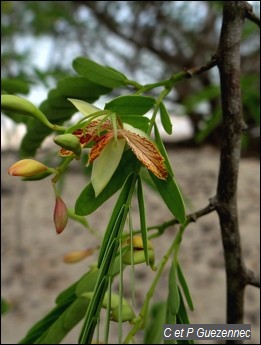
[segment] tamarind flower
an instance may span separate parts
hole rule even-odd
[[[166,179],[168,174],[164,163],[164,159],[153,141],[149,138],[147,134],[140,130],[126,123],[123,123],[113,112],[110,116],[95,116],[93,121],[87,121],[85,128],[81,123],[81,128],[77,128],[72,132],[78,139],[82,147],[86,147],[90,142],[94,143],[90,150],[88,164],[93,163],[93,166],[91,179],[96,196],[103,190],[115,171],[121,159],[126,144],[130,147],[140,162],[144,165],[156,176],[160,179]],[[82,101],[75,100],[71,100],[76,107],[86,116],[92,116],[89,112],[92,106]],[[61,156],[66,157],[74,154],[74,152],[68,149],[62,148],[59,153]],[[88,111],[84,112],[84,106],[88,107]],[[98,109],[94,107],[94,111]]]

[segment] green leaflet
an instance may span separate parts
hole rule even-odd
[[[82,278],[71,285],[66,289],[59,293],[55,300],[55,302],[57,305],[61,305],[65,304],[74,299],[75,299],[76,294],[75,293],[76,288],[79,283],[88,273],[86,273]]]
[[[68,99],[77,109],[80,112],[86,117],[93,113],[102,110],[96,107],[89,103],[78,99],[68,98]],[[75,127],[76,125],[75,129],[80,128],[79,126],[78,128],[76,124]]]
[[[63,96],[60,92],[60,90],[56,88],[57,89],[50,90],[48,94],[48,101],[51,107],[56,108],[67,108],[71,109],[73,107],[71,103],[68,101],[67,97]]]
[[[57,306],[47,314],[44,318],[39,321],[29,330],[27,334],[19,343],[24,344],[58,344],[66,335],[83,317],[89,302],[79,297],[84,292],[92,291],[96,283],[99,272],[97,268],[93,268],[76,282],[63,291],[57,296],[56,301]]]
[[[121,73],[119,73],[115,70],[101,65],[89,59],[81,57],[77,57],[73,62],[73,67],[78,74],[84,77],[90,81],[103,86],[110,88],[115,88],[120,87],[125,85],[126,77]]]
[[[82,77],[68,77],[59,81],[57,86],[60,94],[66,97],[71,98],[79,98],[83,99],[87,97],[90,98],[96,98],[100,96],[101,95],[110,93],[112,89],[100,85],[96,83],[94,83],[87,79]]]
[[[180,290],[180,288],[178,288],[179,295],[180,301],[180,303],[178,313],[178,319],[179,323],[184,324],[188,324],[190,323],[187,312],[184,302],[184,300]]]
[[[105,108],[114,112],[119,116],[138,116],[146,114],[153,106],[155,103],[155,99],[151,97],[145,96],[128,95],[124,96],[120,96],[107,103],[106,102]]]
[[[129,124],[134,127],[137,128],[146,133],[148,129],[149,125],[149,120],[147,117],[143,116],[131,116],[133,115],[127,116],[123,116],[121,115],[120,117],[122,122],[125,123]]]
[[[28,82],[20,79],[14,78],[1,78],[1,90],[2,90],[9,94],[17,94],[15,93],[24,94],[28,94],[30,90],[29,84],[31,84]]]
[[[134,171],[138,163],[136,158],[130,149],[125,151],[120,162],[118,167],[112,177],[110,181],[101,193],[95,198],[95,193],[92,184],[90,183],[84,188],[77,200],[75,206],[75,213],[78,215],[87,215],[93,212],[121,188],[124,182],[129,174]]]
[[[79,341],[80,344],[87,344],[91,342],[100,312],[104,296],[107,289],[109,278],[112,272],[117,252],[119,239],[125,223],[128,212],[128,204],[133,193],[136,180],[135,175],[131,174],[130,175],[125,182],[115,206],[103,240],[98,260],[99,274],[97,282],[95,287],[93,296],[89,304]]]
[[[75,294],[79,297],[84,293],[93,290],[97,281],[98,275],[99,275],[99,271],[97,267],[95,267],[91,270],[83,277],[82,278],[77,285],[75,290]]]
[[[54,323],[55,323],[58,318],[62,315],[64,311],[66,311],[69,306],[71,302],[66,303],[68,304],[62,304],[58,306],[57,306],[53,309],[42,319],[38,322],[29,330],[24,338],[20,341],[19,340],[19,344],[35,344],[38,340],[44,333],[48,331],[49,327]]]
[[[61,341],[68,333],[84,316],[88,305],[88,301],[82,298],[77,298],[55,321],[48,329],[48,330],[39,337],[33,344],[59,344]]]
[[[141,232],[144,249],[144,253],[147,265],[151,264],[150,263],[148,249],[148,236],[146,220],[146,213],[144,199],[142,184],[140,176],[138,176],[137,187],[137,195],[139,208],[140,222]]]
[[[162,103],[160,103],[160,116],[162,125],[167,134],[172,134],[172,125],[170,117],[168,112],[164,104]]]
[[[20,341],[21,344],[28,344],[35,343],[36,340],[49,329],[49,328],[58,318],[62,313],[66,311],[71,304],[76,299],[75,290],[78,284],[81,280],[85,278],[86,273],[81,279],[73,284],[63,291],[57,296],[56,301],[57,306],[52,310],[42,319],[37,322],[28,332],[25,338]]]
[[[111,89],[103,87],[94,82],[90,82],[84,78],[77,79],[77,78],[70,77],[59,82],[56,88],[50,91],[46,100],[41,103],[40,108],[41,112],[46,115],[49,121],[54,124],[61,124],[65,121],[69,120],[77,111],[75,107],[68,99],[68,91],[73,93],[69,96],[77,98],[78,101],[84,101],[90,103],[92,103],[98,99],[100,95],[111,92]],[[44,125],[33,119],[29,119],[27,122],[27,132],[23,139],[20,149],[20,155],[23,157],[34,156],[37,150],[40,146],[45,137],[52,133],[52,130]],[[82,90],[83,85],[88,86],[85,92]],[[89,88],[92,88],[92,92],[88,93]],[[76,85],[77,81],[79,83],[78,88]],[[72,86],[76,86],[72,90]],[[72,85],[69,85],[71,81]]]
[[[186,221],[185,208],[183,198],[179,189],[174,179],[170,176],[168,176],[167,180],[163,180],[159,179],[153,174],[149,172],[151,177],[159,192],[166,205],[172,213],[182,225]]]
[[[177,314],[180,307],[180,298],[178,286],[177,271],[177,263],[173,259],[169,274],[169,289],[167,303],[166,319],[165,322],[167,324],[176,324],[177,322]],[[177,340],[164,340],[164,344],[175,344]]]
[[[157,126],[155,122],[154,124],[154,129],[155,137],[155,141],[158,147],[158,148],[165,160],[164,163],[171,177],[174,177],[174,172],[173,172],[171,164],[169,160],[168,155],[162,140]]]
[[[189,317],[188,317],[186,309],[182,295],[179,288],[180,301],[180,305],[179,310],[177,316],[177,323],[180,324],[190,324]],[[194,340],[177,340],[177,344],[193,344],[195,343]]]
[[[189,290],[186,280],[181,269],[180,265],[178,264],[177,268],[178,278],[184,294],[186,298],[188,305],[191,311],[195,310],[194,309],[193,303]]]
[[[148,322],[146,323],[144,337],[144,344],[160,344],[162,340],[162,326],[165,322],[166,310],[166,302],[159,302],[159,303],[152,305],[152,306],[148,315]]]
[[[178,312],[180,305],[180,297],[178,287],[177,267],[177,263],[173,260],[170,271],[169,276],[169,292],[168,299],[167,303],[168,307],[173,315],[176,315]]]
[[[98,267],[100,267],[110,247],[112,241],[117,238],[120,230],[124,209],[126,206],[129,195],[129,191],[132,184],[133,177],[133,173],[131,173],[127,178],[124,183],[123,187],[119,196],[108,225],[106,230],[100,250],[98,261]]]

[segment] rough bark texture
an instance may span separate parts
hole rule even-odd
[[[223,127],[219,174],[217,192],[217,210],[219,217],[221,228],[224,251],[227,283],[227,323],[233,324],[238,323],[243,323],[244,307],[244,289],[246,285],[245,270],[242,256],[240,240],[238,220],[237,201],[237,185],[241,146],[241,134],[245,127],[242,115],[241,90],[240,87],[240,47],[241,33],[246,10],[248,4],[243,1],[225,1],[223,11],[223,20],[221,34],[218,51],[218,66],[220,74],[222,99]],[[228,341],[228,343],[240,343],[237,341]]]

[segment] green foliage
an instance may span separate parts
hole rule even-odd
[[[25,95],[29,93],[29,87],[28,82],[26,82],[20,79],[16,78],[8,79],[10,78],[4,78],[2,79],[1,80],[1,88],[2,92],[9,94],[17,94],[15,93],[23,94]]]
[[[85,148],[90,149],[89,157],[94,155],[90,181],[82,191],[76,201],[74,209],[67,209],[65,202],[62,216],[67,216],[89,229],[89,225],[84,216],[92,213],[119,191],[118,197],[106,229],[99,251],[98,262],[83,277],[59,294],[54,308],[41,320],[34,325],[19,343],[46,344],[59,343],[80,320],[84,320],[79,340],[80,344],[91,343],[95,329],[98,325],[102,308],[107,308],[106,340],[108,339],[110,319],[118,322],[120,327],[122,322],[127,321],[134,325],[134,335],[142,326],[141,321],[147,310],[151,297],[165,265],[173,250],[177,250],[181,241],[178,235],[165,255],[160,262],[158,272],[154,260],[154,248],[149,240],[150,236],[147,226],[146,201],[143,192],[143,182],[153,184],[156,190],[161,196],[163,201],[178,222],[182,224],[181,233],[185,230],[186,222],[185,205],[174,175],[165,147],[155,123],[155,117],[158,111],[166,132],[171,133],[171,125],[169,116],[162,99],[168,94],[170,80],[162,84],[163,91],[155,98],[144,94],[148,87],[136,84],[137,92],[115,97],[106,103],[103,110],[90,104],[104,94],[110,94],[113,88],[132,86],[136,83],[127,79],[123,74],[111,68],[105,67],[85,58],[76,58],[73,64],[75,69],[81,76],[68,77],[58,82],[57,86],[49,92],[46,100],[37,108],[31,102],[15,95],[3,95],[2,100],[2,111],[30,119],[26,121],[27,132],[21,146],[22,155],[34,155],[44,138],[55,131],[54,142],[62,148],[63,159],[58,167],[49,169],[47,174],[31,176],[30,180],[42,179],[53,173],[52,184],[56,198],[62,198],[55,185],[66,171],[67,167],[73,159],[79,159],[85,155]],[[123,272],[125,265],[132,265],[133,278],[135,265],[145,263],[151,266],[152,270],[157,272],[140,315],[136,317],[132,307],[122,295]],[[169,292],[167,313],[173,322],[181,320],[188,321],[186,309],[179,291],[179,283],[182,288],[189,307],[193,309],[192,300],[178,261],[173,261],[169,281]],[[138,232],[142,241],[135,239],[136,247],[133,246],[133,231],[131,221],[131,202],[137,196],[140,219],[140,228]],[[77,110],[82,113],[83,118],[74,124],[66,123]],[[120,289],[117,295],[112,290],[112,283],[114,279],[120,279]],[[131,243],[126,242],[125,228],[128,223],[131,234]],[[160,306],[160,316],[164,323],[165,307]],[[143,115],[153,109],[153,115],[151,119]],[[145,167],[151,171],[143,181]],[[150,132],[154,127],[155,141],[150,138]],[[159,330],[155,328],[155,337],[159,339]],[[129,136],[127,141],[124,136],[126,132]],[[58,212],[55,219],[59,222]],[[119,150],[118,141],[122,144]],[[115,308],[115,297],[118,302]],[[126,339],[131,337],[130,333]]]
[[[171,135],[172,133],[172,125],[169,114],[164,104],[162,103],[160,103],[160,112],[161,122],[163,126],[163,127],[167,134]]]
[[[185,213],[185,208],[183,198],[177,185],[174,179],[170,176],[169,175],[166,181],[157,179],[151,172],[150,175],[153,181],[156,186],[158,191],[165,203],[168,208],[181,224],[185,222],[186,218]]]
[[[105,66],[85,57],[78,57],[73,60],[72,66],[77,75],[73,75],[60,64],[55,64],[45,71],[33,65],[28,76],[23,65],[30,53],[28,49],[18,52],[12,49],[14,33],[17,29],[23,39],[29,33],[41,38],[47,33],[59,37],[63,48],[75,41],[72,28],[76,26],[80,37],[85,30],[90,34],[98,28],[94,20],[90,19],[92,31],[87,30],[84,21],[79,20],[75,8],[84,4],[90,6],[99,19],[104,17],[103,23],[121,37],[122,25],[134,29],[128,37],[122,30],[124,39],[128,38],[141,54],[142,41],[135,41],[136,37],[149,37],[147,49],[162,60],[176,62],[175,68],[182,70],[197,65],[200,57],[207,56],[206,62],[213,51],[201,51],[202,35],[209,30],[200,19],[187,20],[190,6],[195,6],[194,2],[182,3],[179,8],[175,7],[177,2],[164,2],[160,4],[152,2],[80,2],[11,2],[2,2],[2,28],[5,50],[2,56],[4,75],[2,82],[2,111],[16,122],[26,124],[26,133],[20,148],[20,156],[25,157],[34,156],[45,138],[52,134],[56,135],[55,143],[63,148],[59,151],[62,159],[55,168],[50,167],[47,173],[31,176],[25,180],[39,180],[54,174],[51,183],[56,199],[60,199],[64,205],[62,214],[55,214],[57,221],[68,216],[88,229],[89,225],[84,217],[94,212],[113,196],[117,198],[99,249],[98,259],[82,277],[58,295],[53,309],[32,327],[19,343],[24,344],[58,344],[83,319],[83,323],[78,343],[83,344],[92,343],[95,329],[99,327],[102,309],[107,307],[105,341],[109,336],[109,327],[111,320],[118,322],[119,343],[122,343],[122,322],[129,321],[127,333],[124,343],[134,342],[136,333],[145,328],[144,343],[159,343],[161,339],[161,325],[165,323],[190,324],[188,310],[193,311],[194,307],[191,295],[179,261],[179,252],[185,230],[189,222],[181,192],[156,123],[158,116],[166,133],[172,135],[172,122],[164,101],[174,86],[177,98],[186,108],[188,115],[198,115],[195,140],[202,143],[217,129],[221,121],[218,98],[221,94],[210,74],[186,84],[187,90],[175,86],[187,76],[185,71],[173,75],[173,66],[161,70],[170,70],[168,79],[157,77],[154,65],[150,66],[150,60],[145,60],[154,79],[161,81],[143,85],[110,66]],[[57,183],[64,175],[69,164],[75,159],[87,158],[86,150],[89,154],[88,182],[76,200],[74,209],[68,209],[61,198],[62,191],[57,187]],[[153,270],[153,279],[136,316],[130,303],[123,295],[123,276],[125,265],[131,265],[132,279],[136,277],[134,270],[136,264],[148,264]],[[143,191],[144,182],[149,184],[162,199],[162,203],[172,212],[173,220],[147,228],[146,200]],[[248,114],[247,121],[254,126],[260,123],[258,116],[257,75],[242,77],[244,108]],[[158,262],[154,263],[154,246],[150,240],[163,235],[169,224],[180,226],[167,251]],[[31,85],[40,81],[48,87],[49,80],[59,80],[39,107],[16,94],[28,95]],[[169,274],[167,300],[156,304],[149,308],[150,303],[169,258],[172,258]],[[220,3],[201,2],[214,25],[219,22]],[[134,230],[132,223],[132,202],[136,197],[139,214],[139,228]],[[173,46],[178,47],[176,39],[189,48],[184,56],[183,48],[171,53],[163,48],[171,41]],[[143,18],[142,13],[150,13],[149,25],[143,22],[144,35],[139,35],[137,18]],[[90,105],[104,95],[109,99],[102,110]],[[121,9],[132,9],[127,22],[119,23]],[[10,78],[12,67],[9,61],[19,62],[15,77]],[[142,244],[134,248],[133,233],[142,239]],[[253,30],[249,25],[243,33],[243,37],[252,37]],[[82,119],[72,123],[72,117],[78,111],[83,115]],[[203,114],[200,109],[202,105],[210,107],[209,113]],[[9,308],[3,299],[1,306],[2,314]],[[113,290],[115,281],[120,286],[117,294]],[[203,45],[214,44],[215,50],[216,42],[211,36],[211,41]],[[70,34],[64,38],[63,25]],[[107,43],[105,54],[111,47],[111,42]],[[150,110],[153,114],[150,119],[145,116]],[[150,138],[152,129],[155,135],[155,141]],[[164,343],[187,343],[179,340]],[[12,18],[22,18],[14,23]],[[173,27],[178,31],[173,37]],[[195,28],[198,33],[191,38]],[[149,230],[157,230],[152,236]],[[130,288],[135,289],[133,280]],[[217,15],[212,11],[218,8]]]
[[[86,58],[80,58],[73,60],[73,66],[76,72],[80,75],[93,82],[106,87],[111,88],[115,88],[120,87],[125,85],[126,77],[122,74],[113,69],[100,65],[93,61]]]
[[[115,113],[119,116],[127,117],[144,115],[145,114],[152,108],[155,103],[155,99],[151,97],[143,96],[129,95],[127,96],[121,96],[116,98],[109,102],[105,105],[105,109],[108,109]]]
[[[144,344],[160,344],[162,339],[162,329],[157,325],[162,325],[165,323],[166,307],[166,302],[160,302],[153,304],[150,309],[150,311],[146,325],[144,335]]]
[[[134,155],[131,150],[127,150],[123,155],[118,167],[112,177],[110,182],[100,194],[96,198],[92,184],[90,183],[85,187],[78,198],[76,202],[75,209],[76,214],[81,215],[87,215],[92,213],[121,188],[130,173],[135,170],[137,166],[137,162]]]

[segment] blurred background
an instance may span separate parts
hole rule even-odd
[[[1,3],[2,56],[1,54],[2,90],[9,93],[13,91],[25,95],[38,105],[46,97],[48,92],[63,77],[74,74],[71,65],[72,60],[78,56],[85,56],[99,63],[115,67],[131,78],[143,84],[169,78],[171,74],[176,73],[184,69],[200,65],[210,60],[217,48],[221,24],[222,1],[156,1],[152,2],[140,1],[25,1],[19,2],[5,1]],[[198,145],[204,143],[219,144],[219,127],[221,119],[219,93],[219,81],[217,67],[191,80],[178,84],[169,96],[169,111],[176,120],[177,128],[172,137],[166,137],[167,141],[184,141]],[[249,128],[243,138],[243,152],[256,155],[259,147],[259,101],[260,47],[259,32],[253,23],[246,20],[242,40],[242,80],[244,116]],[[2,118],[2,136],[7,146],[9,128],[7,118]],[[261,7],[259,1],[250,1],[257,16]]]
[[[115,68],[142,84],[166,79],[184,69],[201,65],[209,61],[217,49],[222,19],[222,1],[2,1],[1,6],[1,88],[3,93],[16,93],[30,100],[37,106],[47,97],[49,91],[64,77],[76,75],[71,66],[72,60],[79,56],[87,57],[95,61]],[[2,294],[10,303],[9,312],[2,317],[2,343],[10,344],[18,341],[29,327],[53,306],[54,299],[58,292],[83,274],[86,269],[87,262],[71,267],[62,263],[62,255],[73,249],[80,249],[84,242],[86,246],[97,245],[97,238],[71,222],[69,231],[59,238],[55,235],[52,222],[53,196],[49,181],[25,183],[7,175],[7,168],[19,158],[19,146],[26,131],[26,127],[19,117],[11,119],[1,114],[2,243]],[[219,79],[216,67],[207,72],[176,85],[168,97],[166,103],[173,122],[173,135],[162,134],[167,146],[177,179],[186,198],[188,213],[204,207],[215,193],[219,159],[220,129],[221,117]],[[260,32],[254,23],[245,21],[241,50],[242,74],[241,80],[244,117],[248,127],[242,138],[242,161],[239,179],[239,204],[243,251],[249,266],[255,271],[259,270],[259,204],[260,82]],[[189,227],[182,258],[197,308],[190,320],[199,323],[223,323],[225,315],[225,282],[222,251],[217,216],[210,215]],[[252,343],[259,343],[259,297],[256,289],[248,286],[246,298],[246,321],[252,324],[256,332]],[[71,207],[86,182],[77,167],[73,165],[64,184],[64,192]],[[148,191],[148,211],[151,223],[162,222],[172,217],[167,210],[162,210],[162,203]],[[89,222],[102,235],[113,204],[110,200]],[[145,288],[144,281],[149,281],[149,274],[140,269],[138,287]],[[38,155],[53,147],[50,139],[44,141]],[[255,13],[260,17],[260,1],[249,1],[253,6]],[[158,297],[163,299],[167,284],[167,276],[162,281],[162,292]],[[168,242],[165,238],[161,239],[159,258]],[[119,90],[115,89],[110,97],[119,96]],[[95,105],[105,104],[102,97]],[[68,338],[67,343],[75,343],[73,338]],[[173,228],[165,236],[173,236]]]

